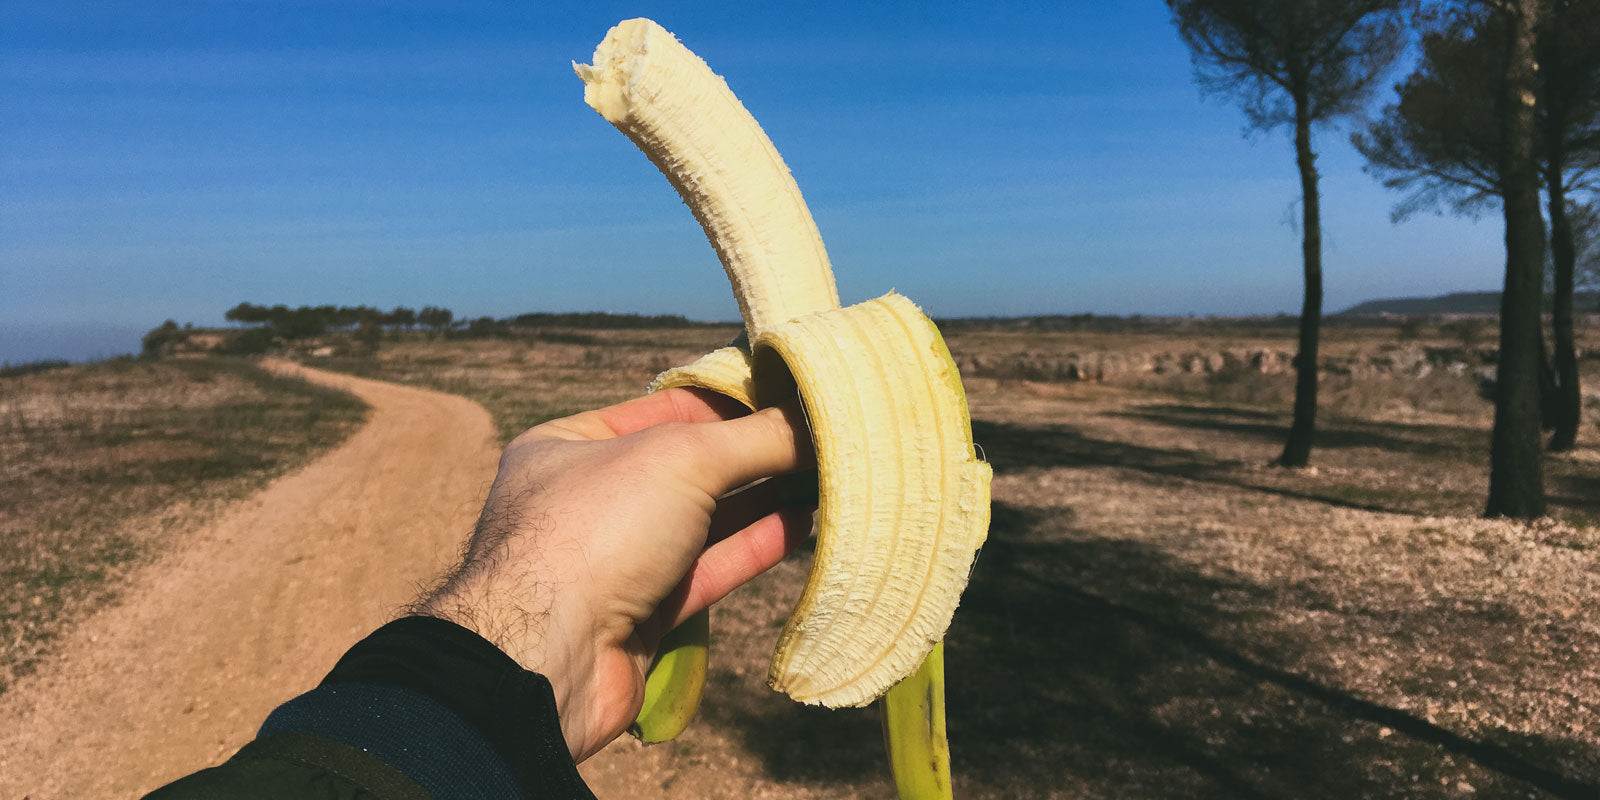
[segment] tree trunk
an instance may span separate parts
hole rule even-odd
[[[1551,404],[1553,431],[1549,444],[1550,450],[1557,452],[1569,451],[1575,447],[1581,414],[1581,396],[1575,346],[1573,297],[1576,254],[1572,228],[1566,214],[1566,203],[1562,178],[1565,156],[1558,119],[1547,120],[1549,131],[1546,138],[1547,155],[1546,186],[1550,224],[1550,244],[1554,275],[1552,321],[1554,345],[1555,396]]]
[[[1311,147],[1309,101],[1303,92],[1294,94],[1296,123],[1295,146],[1303,197],[1302,251],[1305,288],[1299,327],[1298,353],[1295,358],[1296,386],[1292,426],[1278,464],[1289,467],[1302,467],[1308,464],[1312,446],[1317,406],[1318,374],[1318,349],[1323,290],[1322,285],[1320,211],[1318,180],[1314,154]]]
[[[1559,401],[1558,382],[1555,369],[1549,357],[1549,351],[1545,346],[1544,331],[1541,318],[1538,347],[1540,352],[1539,377],[1541,420],[1541,429],[1547,431],[1553,431],[1556,426],[1555,422],[1558,416],[1557,405]]]
[[[1539,177],[1534,159],[1534,30],[1540,11],[1540,0],[1517,0],[1508,14],[1508,49],[1502,93],[1503,127],[1501,167],[1507,262],[1501,309],[1500,350],[1495,394],[1496,410],[1492,441],[1489,493],[1485,515],[1530,518],[1544,515],[1540,428],[1539,370],[1544,228],[1539,206]]]

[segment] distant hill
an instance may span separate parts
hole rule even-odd
[[[1436,297],[1416,298],[1398,298],[1370,300],[1337,313],[1354,316],[1387,314],[1408,315],[1463,314],[1493,314],[1499,311],[1500,291],[1482,292],[1459,292]],[[1574,309],[1580,313],[1600,307],[1600,292],[1575,292],[1574,299]],[[1550,299],[1547,295],[1545,301],[1548,310]]]

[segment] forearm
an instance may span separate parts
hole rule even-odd
[[[166,800],[196,797],[257,797],[276,786],[316,791],[311,797],[389,798],[470,796],[516,798],[593,798],[578,774],[562,735],[552,692],[544,677],[525,670],[483,638],[453,623],[426,617],[407,617],[385,626],[350,649],[317,688],[278,707],[263,725],[257,739],[223,766],[201,772],[155,792],[151,797]]]

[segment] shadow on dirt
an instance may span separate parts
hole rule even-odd
[[[1600,519],[1600,476],[1580,474],[1567,463],[1556,462],[1547,477],[1546,491],[1548,504],[1574,509],[1587,514],[1593,524],[1600,524],[1595,521]]]
[[[1100,463],[1218,483],[1363,510],[1471,516],[1479,513],[1486,495],[1481,492],[1417,492],[1407,488],[1391,490],[1323,475],[1309,487],[1295,480],[1292,473],[1280,475],[1240,472],[1243,462],[1218,460],[1199,452],[1174,451],[1119,452],[1126,444],[1100,441],[1072,442],[1073,430],[1051,428],[1068,436],[1054,450],[1064,466],[1083,456],[1086,444]],[[1408,473],[1418,477],[1452,470],[1461,463],[1480,463],[1487,474],[1490,437],[1486,431],[1463,426],[1377,422],[1326,417],[1318,421],[1314,448],[1324,452],[1370,450],[1392,467],[1401,462]],[[1289,415],[1233,406],[1157,403],[1111,412],[1107,415],[1172,427],[1224,433],[1262,443],[1265,452],[1275,453],[1288,432]],[[1545,461],[1547,501],[1553,513],[1574,524],[1600,525],[1600,480],[1581,461],[1551,457]],[[984,427],[984,432],[1006,442],[1010,425]],[[1034,436],[1039,429],[1027,428],[1024,435]]]
[[[1115,440],[1098,438],[1068,426],[1029,426],[974,420],[973,427],[974,439],[980,442],[998,474],[1032,468],[1104,466],[1124,468],[1156,476],[1245,488],[1278,496],[1367,511],[1390,512],[1408,511],[1386,498],[1367,491],[1351,492],[1337,486],[1287,486],[1267,480],[1275,476],[1250,470],[1251,465],[1243,461],[1219,458],[1197,450],[1154,448]]]
[[[1468,427],[1363,421],[1326,418],[1318,419],[1316,447],[1332,449],[1368,448],[1429,458],[1456,458],[1483,450],[1489,440],[1486,432]],[[1168,425],[1215,431],[1253,438],[1271,444],[1281,444],[1288,432],[1289,415],[1228,406],[1162,403],[1140,405],[1111,415]]]
[[[949,725],[958,795],[971,797],[1320,798],[1458,797],[1468,782],[1479,797],[1593,798],[1600,794],[1600,754],[1581,742],[1495,735],[1491,742],[1467,738],[1397,708],[1374,703],[1279,667],[1318,645],[1251,626],[1284,597],[1258,585],[1204,576],[1154,549],[1126,541],[1100,539],[1074,527],[1070,511],[996,503],[990,538],[947,641]],[[773,778],[822,785],[852,785],[885,773],[876,713],[802,708],[772,694],[770,701],[706,709],[710,723],[732,727]],[[1552,766],[1574,764],[1591,773],[1576,778]]]

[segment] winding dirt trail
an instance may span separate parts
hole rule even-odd
[[[120,601],[77,625],[52,658],[0,698],[0,800],[134,797],[200,767],[219,762],[247,741],[272,707],[314,685],[346,647],[387,619],[454,558],[493,477],[498,452],[490,416],[483,408],[461,397],[270,362],[267,367],[353,392],[373,408],[367,423],[333,452],[285,477],[185,537],[182,544],[132,575]]]

